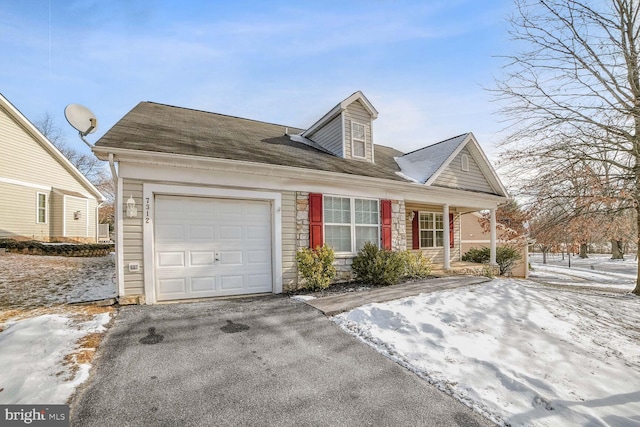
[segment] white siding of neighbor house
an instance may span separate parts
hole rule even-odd
[[[342,158],[343,154],[343,144],[342,119],[340,114],[325,125],[308,137],[330,152]]]
[[[455,208],[450,208],[450,213],[454,215],[454,247],[450,249],[450,261],[459,261],[461,256],[460,253],[460,214],[455,211]],[[406,205],[406,212],[409,213],[415,211],[443,213],[443,206],[418,204],[408,202]],[[436,265],[442,265],[444,260],[444,248],[431,248],[429,249],[421,249],[420,251]],[[407,249],[411,249],[413,240],[413,229],[411,217],[408,217],[406,223],[406,235]],[[412,251],[416,252],[419,250],[414,250]]]
[[[352,121],[365,125],[365,159],[363,159],[356,157],[356,159],[365,160],[371,162],[373,161],[372,152],[372,135],[371,116],[361,103],[360,101],[355,101],[349,105],[343,113],[345,117],[344,122],[344,133],[345,147],[344,158],[353,158],[352,153],[351,126]]]
[[[143,242],[143,182],[126,179],[123,180],[123,194],[118,197],[123,197],[123,207],[128,198],[132,196],[136,203],[139,212],[135,218],[128,218],[123,212],[119,212],[123,228],[123,240],[122,244],[123,252],[124,282],[125,296],[140,295],[144,295],[144,265]],[[128,264],[132,262],[139,263],[140,267],[139,272],[129,272]]]
[[[51,201],[51,192],[46,190],[27,187],[10,183],[0,182],[0,237],[7,237],[11,238],[16,237],[45,241],[49,240],[51,233],[51,222],[50,220],[52,208]],[[47,194],[47,200],[48,208],[47,217],[47,222],[44,224],[37,223],[37,193],[39,192]]]
[[[63,219],[52,216],[58,211],[51,208],[51,191],[46,191],[49,196],[49,220],[46,227],[36,223],[36,199],[35,192],[45,190],[36,190],[28,185],[52,187],[87,195],[91,194],[88,189],[71,174],[62,164],[58,162],[46,148],[40,144],[30,132],[10,116],[9,112],[0,107],[0,150],[4,154],[0,156],[0,179],[15,182],[27,183],[30,185],[8,184],[2,184],[4,191],[0,192],[0,206],[9,206],[1,209],[10,209],[12,213],[0,215],[0,228],[2,235],[12,235],[46,240],[57,237],[63,237],[58,233],[58,228],[52,231],[50,227]]]
[[[94,216],[89,217],[87,210],[87,199],[82,199],[77,197],[65,196],[65,212],[64,216],[65,228],[65,232],[64,237],[79,238],[88,237],[87,219],[90,219]],[[80,212],[80,218],[76,219],[74,215],[76,211]],[[90,228],[95,230],[95,219],[93,219],[94,225]]]
[[[476,191],[488,193],[493,193],[494,191],[490,185],[476,162],[467,147],[464,147],[435,181],[433,185],[438,186]],[[469,163],[469,171],[462,171],[461,158],[465,153],[468,157]]]

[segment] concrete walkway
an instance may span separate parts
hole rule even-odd
[[[439,278],[407,283],[385,287],[350,293],[345,293],[304,301],[309,305],[321,311],[327,316],[332,316],[355,308],[370,303],[378,303],[445,289],[450,289],[478,284],[490,281],[492,279],[482,276],[450,276]]]

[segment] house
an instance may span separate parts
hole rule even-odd
[[[374,143],[373,123],[379,114],[362,92],[356,92],[336,105],[306,130],[231,116],[147,102],[140,102],[98,141],[92,151],[102,160],[108,160],[117,176],[117,279],[121,302],[155,303],[161,301],[270,292],[277,293],[297,286],[298,274],[295,259],[297,249],[326,243],[336,249],[336,265],[342,278],[349,277],[351,260],[366,240],[393,250],[420,250],[445,269],[461,257],[460,214],[489,209],[495,218],[496,206],[507,201],[507,192],[471,132],[406,154],[394,149]],[[492,255],[495,262],[495,233],[492,233]]]
[[[104,197],[82,174],[22,113],[0,94],[0,146],[2,153],[0,157],[0,238],[11,238],[19,240],[28,240],[68,242],[97,242],[98,205],[104,201]]]
[[[478,212],[471,212],[460,216],[460,236],[461,252],[463,255],[472,248],[490,247],[491,242],[489,233],[485,231],[481,224],[482,215]],[[507,227],[497,222],[497,246],[506,245],[511,245],[518,249],[521,255],[521,259],[517,261],[512,268],[511,275],[517,277],[528,278],[529,273],[528,262],[528,247],[526,237],[523,236],[519,239],[505,240],[505,235],[511,235],[514,233],[505,233],[501,232]]]

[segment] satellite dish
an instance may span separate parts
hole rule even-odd
[[[80,138],[91,148],[91,144],[84,139],[85,136],[96,131],[97,127],[97,120],[95,114],[85,107],[79,104],[69,104],[64,111],[65,116],[69,124],[77,130],[78,130]]]

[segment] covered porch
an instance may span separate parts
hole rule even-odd
[[[425,257],[431,260],[435,274],[461,274],[484,275],[498,272],[496,260],[497,234],[496,229],[496,213],[497,203],[484,208],[468,206],[458,206],[447,204],[436,204],[413,201],[405,201],[405,208],[406,248],[411,251],[422,252]],[[462,261],[463,251],[461,226],[462,227],[461,215],[476,212],[482,210],[490,210],[490,260],[489,265],[479,264]]]

